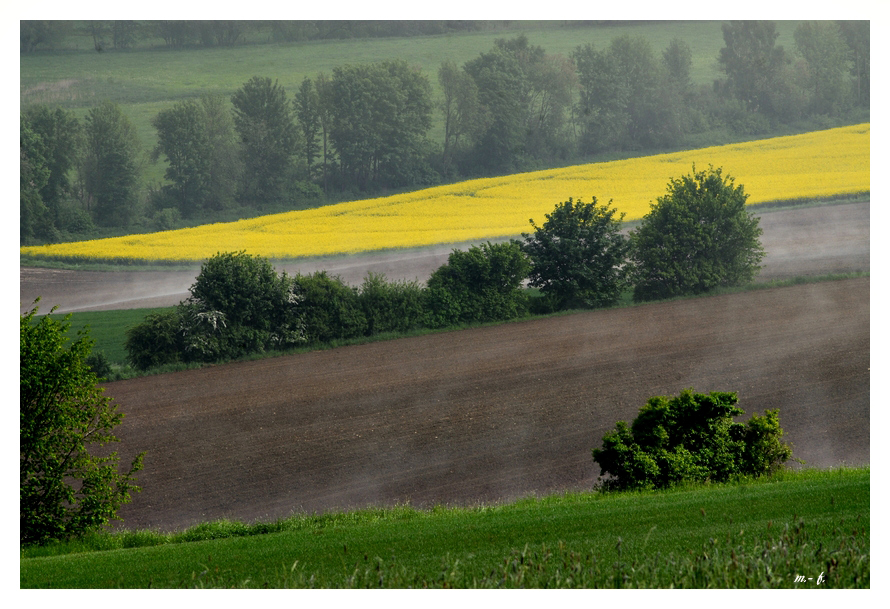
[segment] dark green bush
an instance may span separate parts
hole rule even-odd
[[[529,271],[529,262],[516,242],[496,244],[489,243],[472,247],[467,251],[453,250],[447,262],[433,273],[427,284],[427,324],[431,327],[443,327],[460,323],[497,321],[515,318],[526,314],[528,310],[528,299],[521,286]]]
[[[217,254],[205,263],[190,290],[192,296],[169,312],[148,315],[144,322],[128,331],[126,346],[130,363],[141,370],[177,362],[215,362],[273,349],[289,348],[305,341],[299,288],[284,274],[277,276],[270,262],[264,258],[239,252]]]
[[[309,342],[328,342],[333,340],[354,338],[365,335],[368,323],[359,298],[358,290],[347,285],[338,277],[331,277],[323,270],[310,275],[297,275],[291,279],[294,287],[293,291],[302,299],[299,306],[305,325],[305,333]]]
[[[521,246],[531,262],[529,285],[540,288],[543,297],[538,304],[538,311],[555,310],[579,307],[593,308],[615,305],[625,287],[627,273],[625,259],[628,248],[627,239],[620,231],[624,214],[619,215],[606,204],[599,205],[595,196],[591,203],[569,200],[556,206],[553,212],[546,215],[547,221],[540,228],[530,219],[534,235],[523,233],[524,241]]]
[[[387,283],[385,275],[370,273],[365,279],[359,293],[359,300],[367,321],[366,333],[370,336],[375,334],[387,332],[403,332],[423,325],[424,317],[424,297],[423,288],[416,282],[400,281]]]
[[[760,269],[759,263],[765,254],[760,239],[759,219],[745,209],[748,196],[741,185],[735,186],[733,178],[723,175],[720,168],[697,172],[693,166],[693,173],[670,181],[667,194],[662,196],[643,219],[640,226],[630,233],[631,280],[634,286],[633,299],[638,302],[704,293],[714,288],[742,285],[751,281]]]
[[[592,450],[593,460],[600,465],[603,475],[610,476],[603,485],[610,490],[637,488],[664,488],[680,482],[709,480],[722,482],[740,476],[756,477],[773,472],[791,458],[791,450],[781,439],[783,432],[779,425],[778,410],[767,410],[762,418],[755,413],[746,424],[733,422],[733,418],[745,413],[735,405],[738,401],[736,393],[715,392],[705,395],[687,389],[676,397],[651,397],[629,428],[625,421],[618,421],[615,429],[604,436],[602,448]]]
[[[178,309],[173,309],[160,313],[152,313],[146,316],[143,322],[127,330],[125,346],[128,354],[127,358],[129,363],[137,369],[146,370],[155,367],[182,361],[181,355],[184,349],[181,330],[180,313]]]

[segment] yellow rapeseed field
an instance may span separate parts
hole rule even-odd
[[[96,260],[199,261],[223,251],[241,251],[274,259],[295,258],[452,243],[516,236],[530,231],[529,218],[540,225],[555,205],[571,198],[589,201],[595,195],[601,203],[609,201],[631,221],[645,216],[654,200],[665,193],[669,180],[709,166],[720,167],[746,189],[749,204],[781,200],[822,197],[870,191],[870,124],[862,124],[810,133],[688,151],[475,180],[396,195],[181,230],[88,241],[20,248],[23,255]]]

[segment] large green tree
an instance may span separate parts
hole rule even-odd
[[[824,22],[806,21],[798,25],[794,33],[795,47],[806,62],[807,83],[811,92],[812,106],[811,111],[817,114],[837,115],[852,103],[852,90],[849,79],[850,68],[849,63],[850,49],[842,36],[839,26],[833,22]]]
[[[49,315],[36,318],[37,306],[20,318],[20,538],[22,543],[36,543],[75,536],[101,528],[117,516],[118,509],[130,500],[130,493],[140,490],[134,483],[134,473],[141,469],[144,453],[136,456],[127,471],[118,471],[118,453],[95,449],[117,440],[112,431],[124,418],[111,399],[105,396],[87,362],[93,341],[83,332],[68,346],[68,318],[61,322]]]
[[[46,184],[41,190],[41,196],[45,204],[56,213],[63,201],[72,194],[73,188],[71,176],[80,157],[82,138],[81,126],[74,113],[60,108],[52,109],[43,105],[29,107],[24,114],[32,130],[40,136],[44,146],[47,164],[50,174]]]
[[[164,177],[172,183],[163,188],[167,198],[186,217],[192,217],[198,211],[223,209],[230,203],[240,172],[236,146],[230,113],[221,96],[205,96],[198,101],[190,100],[175,103],[173,107],[163,110],[151,120],[158,134],[158,143],[152,154],[155,159],[163,155],[168,163]]]
[[[719,66],[727,76],[727,83],[732,94],[747,105],[748,109],[759,112],[772,113],[771,93],[782,73],[782,68],[787,60],[784,48],[776,43],[778,36],[775,23],[771,21],[733,21],[722,25],[725,46],[719,50],[718,60]]]
[[[322,128],[320,112],[320,102],[318,92],[313,84],[312,78],[306,77],[302,82],[294,98],[295,116],[299,131],[298,155],[305,161],[305,179],[312,179],[315,160],[319,156],[321,148],[319,137]]]
[[[615,37],[604,50],[598,51],[590,44],[577,48],[573,55],[577,68],[580,87],[580,98],[577,114],[581,126],[580,143],[582,151],[591,152],[614,149],[623,149],[674,143],[680,134],[680,122],[676,115],[682,105],[683,82],[686,57],[681,46],[668,47],[666,65],[657,61],[647,40],[627,35]]]
[[[335,68],[324,101],[330,112],[330,140],[339,158],[341,175],[345,186],[353,185],[363,189],[371,187],[393,187],[429,183],[431,174],[426,158],[428,151],[426,136],[432,122],[431,88],[427,78],[402,59],[373,64],[351,65]]]
[[[31,127],[30,123],[21,114],[20,119],[20,239],[23,244],[35,238],[46,238],[51,222],[49,211],[42,198],[41,192],[49,181],[50,172],[46,158],[46,149],[41,138]]]
[[[242,159],[244,171],[238,198],[244,203],[262,207],[291,200],[296,180],[295,163],[299,134],[294,120],[292,104],[284,89],[273,79],[254,76],[233,95],[232,100],[234,107],[234,124],[241,141]]]
[[[507,172],[521,168],[529,159],[547,159],[566,154],[570,148],[570,141],[565,115],[571,108],[572,91],[575,84],[574,72],[565,58],[547,55],[542,47],[529,44],[528,37],[521,35],[511,39],[498,39],[491,50],[464,64],[463,69],[475,82],[479,102],[484,110],[485,122],[477,128],[472,155],[467,156],[468,165],[486,172]]]
[[[181,213],[186,217],[192,216],[196,210],[206,207],[210,196],[210,166],[212,150],[207,132],[204,128],[202,112],[198,103],[192,99],[176,103],[173,107],[163,110],[152,119],[152,124],[157,131],[158,143],[152,155],[155,159],[163,154],[167,161],[167,167],[164,175],[172,184],[165,188]]]
[[[454,157],[459,156],[463,149],[467,147],[473,136],[484,123],[483,109],[479,102],[478,90],[474,81],[467,72],[463,71],[451,60],[442,63],[438,71],[438,79],[443,95],[439,105],[444,121],[444,135],[442,159],[442,170],[445,175],[451,174]]]
[[[85,121],[85,147],[81,175],[87,200],[87,207],[96,222],[108,226],[125,226],[132,220],[138,200],[140,172],[140,146],[135,129],[116,103],[106,101],[88,112]]]
[[[666,194],[660,197],[638,227],[630,233],[631,280],[634,286],[634,300],[644,301],[703,293],[717,287],[740,285],[752,280],[760,268],[759,264],[764,254],[759,238],[762,233],[758,218],[744,208],[748,196],[741,185],[736,186],[732,177],[723,175],[721,168],[698,171],[693,167],[693,173],[670,181]]]
[[[855,99],[857,104],[868,108],[870,104],[870,21],[838,21],[837,25],[841,34],[847,43],[849,50],[850,67],[854,82]]]
[[[553,212],[546,214],[546,221],[539,227],[530,219],[535,234],[523,234],[524,242],[521,247],[530,260],[529,285],[540,288],[552,309],[608,306],[616,303],[625,287],[626,275],[625,259],[628,247],[626,237],[620,233],[623,216],[606,204],[599,205],[595,196],[590,204],[571,199],[556,206]]]

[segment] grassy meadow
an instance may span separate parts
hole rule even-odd
[[[412,192],[242,220],[155,233],[20,248],[22,256],[77,262],[156,262],[179,263],[204,260],[221,251],[241,251],[273,259],[286,259],[463,242],[516,236],[530,229],[529,218],[541,226],[555,205],[571,197],[588,201],[596,195],[602,203],[610,200],[629,222],[646,216],[654,200],[665,192],[669,180],[711,165],[721,168],[749,193],[749,204],[855,194],[870,191],[870,123],[701,149],[465,181]]]
[[[617,494],[590,492],[526,499],[503,505],[417,510],[407,506],[318,515],[298,515],[273,523],[248,524],[225,521],[204,523],[181,533],[126,532],[98,535],[85,541],[22,549],[19,580],[22,588],[270,587],[396,587],[571,587],[864,588],[870,587],[870,474],[868,468],[786,472],[769,479],[730,484]]]

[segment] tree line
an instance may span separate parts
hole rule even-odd
[[[91,110],[82,124],[68,111],[37,106],[22,112],[22,242],[59,240],[67,234],[88,231],[92,225],[123,228],[150,216],[153,229],[173,228],[184,221],[207,220],[234,206],[262,213],[474,177],[500,175],[588,158],[596,154],[680,147],[698,135],[723,131],[740,137],[768,133],[813,117],[844,117],[869,108],[869,22],[804,22],[794,31],[794,53],[776,44],[778,34],[772,21],[742,21],[723,24],[724,45],[716,59],[725,76],[711,87],[692,86],[690,45],[676,38],[659,55],[644,38],[621,35],[604,48],[580,44],[569,57],[549,54],[523,36],[497,40],[492,48],[460,66],[446,60],[436,73],[442,96],[434,100],[430,78],[403,60],[343,66],[304,79],[296,91],[288,92],[270,76],[254,76],[228,99],[216,96],[180,101],[152,118],[158,139],[150,159],[166,162],[165,183],[148,188],[146,211],[140,212],[142,154],[128,118],[110,101]],[[441,113],[444,129],[442,142],[429,137],[435,112]]]
[[[268,259],[239,252],[219,253],[205,262],[190,290],[190,297],[171,310],[152,314],[127,332],[126,347],[131,365],[143,370],[170,364],[223,361],[256,353],[424,328],[441,328],[514,319],[533,313],[613,306],[629,293],[638,302],[704,293],[719,287],[743,285],[754,279],[763,255],[758,219],[744,209],[748,194],[720,169],[710,167],[671,181],[666,192],[636,229],[625,235],[620,228],[623,217],[607,204],[569,200],[557,205],[540,227],[531,221],[533,232],[506,242],[481,244],[466,251],[453,250],[446,263],[433,272],[425,285],[406,281],[388,282],[383,275],[369,274],[360,287],[351,287],[322,271],[307,275],[277,275]]]
[[[231,46],[253,43],[280,43],[386,37],[405,37],[443,34],[486,29],[509,23],[501,21],[451,20],[319,20],[293,21],[231,20],[159,20],[153,21],[117,20],[66,21],[34,20],[20,22],[20,52],[26,53],[62,47],[65,37],[73,35],[90,36],[96,50],[129,50],[146,41],[162,41],[165,47],[175,48]]]

